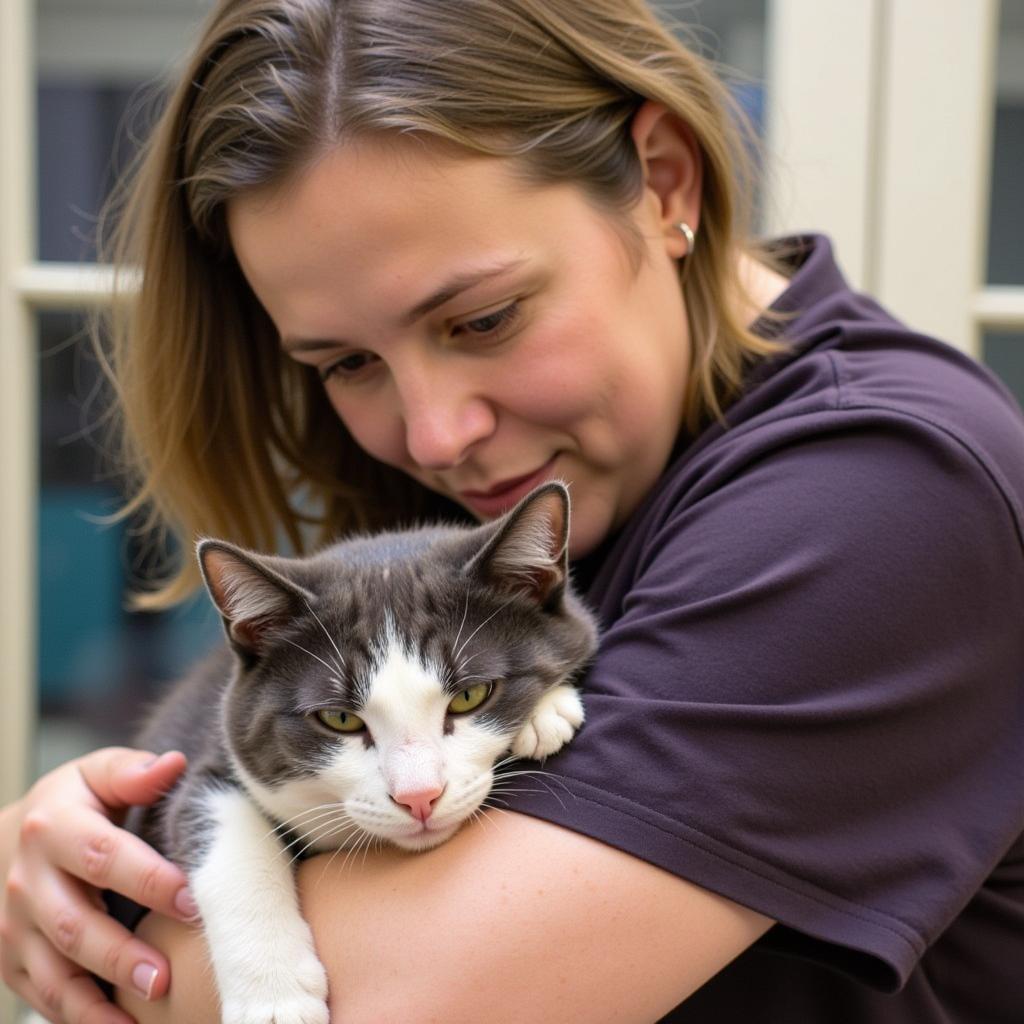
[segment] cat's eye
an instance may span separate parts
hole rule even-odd
[[[366,727],[362,719],[350,712],[334,708],[328,708],[316,711],[316,716],[322,724],[337,732],[344,733],[353,733],[361,731]]]
[[[448,711],[453,714],[462,714],[474,710],[485,701],[492,691],[492,684],[480,683],[460,691],[449,703]]]

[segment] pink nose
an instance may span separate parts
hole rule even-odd
[[[445,787],[441,786],[406,792],[402,792],[392,795],[392,799],[397,803],[406,806],[414,817],[422,822],[426,822],[433,810],[433,805],[442,794]]]

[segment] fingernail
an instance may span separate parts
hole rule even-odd
[[[188,887],[182,887],[176,894],[174,902],[175,907],[181,916],[187,920],[191,920],[199,917],[199,909]]]
[[[156,967],[146,962],[140,962],[132,971],[132,983],[140,994],[148,1001],[152,996],[152,991],[158,976],[158,971]]]

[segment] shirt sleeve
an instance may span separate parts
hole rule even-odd
[[[587,721],[573,741],[545,766],[562,784],[517,798],[512,807],[588,834],[780,921],[764,941],[833,966],[881,990],[899,989],[919,956],[961,910],[1024,827],[1024,629],[1024,557],[1007,502],[983,467],[958,441],[906,417],[836,416],[816,429],[802,427],[773,449],[734,459],[716,480],[689,488],[652,527],[638,551],[632,586],[607,619],[600,652],[583,684]]]

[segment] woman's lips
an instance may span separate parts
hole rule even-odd
[[[501,482],[486,492],[472,491],[459,492],[459,499],[481,517],[488,518],[499,515],[515,505],[518,501],[546,479],[553,467],[558,456],[554,456],[540,468],[527,475],[506,480]]]

